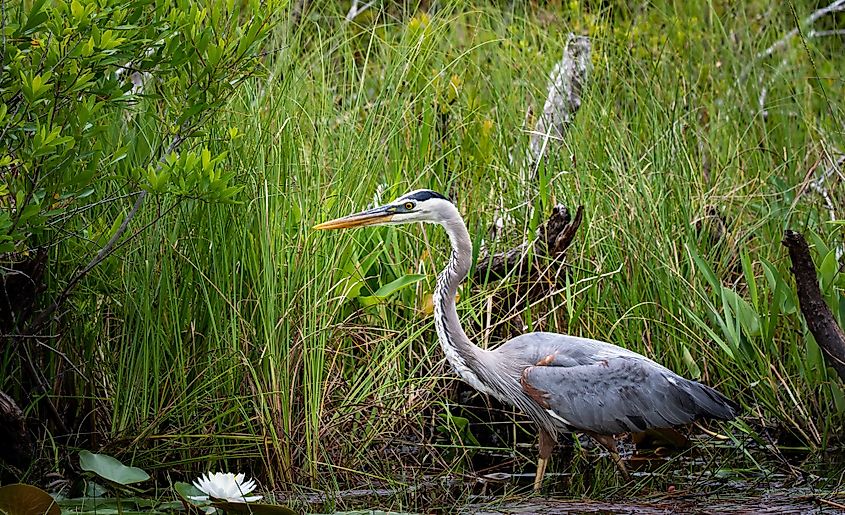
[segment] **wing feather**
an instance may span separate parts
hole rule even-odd
[[[702,416],[730,419],[735,415],[735,405],[707,386],[683,378],[645,358],[640,359],[629,355],[605,357],[590,364],[571,366],[555,366],[556,361],[547,359],[544,364],[527,367],[523,372],[521,382],[525,391],[530,391],[534,399],[542,398],[546,409],[575,429],[591,431],[601,434],[613,434],[687,424]]]

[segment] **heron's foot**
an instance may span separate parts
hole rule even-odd
[[[591,437],[608,451],[616,466],[626,480],[630,480],[630,475],[628,472],[624,462],[618,452],[615,438],[610,435],[602,435],[589,432],[591,433],[586,433]]]
[[[537,469],[534,482],[533,489],[535,493],[539,493],[541,489],[542,485],[542,481],[548,461],[548,459],[542,457],[538,459],[537,465]]]
[[[630,480],[631,478],[623,459],[621,457],[617,451],[613,450],[609,450],[611,458],[612,458],[617,468],[626,480]]]

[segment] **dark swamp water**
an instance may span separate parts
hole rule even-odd
[[[406,472],[380,476],[396,478],[383,482],[368,481],[354,488],[330,493],[286,495],[308,511],[327,513],[369,508],[355,513],[417,513],[510,514],[776,514],[845,513],[845,448],[813,452],[787,446],[784,435],[749,436],[734,428],[731,439],[694,426],[689,429],[692,441],[675,435],[640,435],[624,439],[619,446],[632,477],[625,481],[607,454],[602,454],[588,437],[564,437],[555,450],[541,495],[532,493],[536,455],[536,436],[520,415],[505,407],[479,401],[478,395],[468,395],[462,404],[446,410],[456,414],[459,438],[438,436],[436,428],[421,441],[442,443],[438,446],[391,442],[396,463],[402,462]],[[437,454],[444,455],[441,463],[454,461],[453,453],[462,453],[467,466],[462,470],[427,475],[426,471],[436,470]],[[519,421],[522,430],[515,430],[514,421]],[[477,450],[468,451],[468,440]],[[442,411],[434,416],[443,421]]]
[[[505,514],[629,514],[633,515],[684,514],[786,514],[845,513],[845,455],[840,452],[833,456],[810,456],[805,453],[793,453],[785,463],[778,460],[758,461],[759,470],[717,468],[688,453],[666,457],[630,457],[640,470],[633,470],[629,481],[619,478],[608,457],[597,457],[594,452],[586,462],[576,465],[579,471],[548,474],[542,494],[532,494],[533,471],[521,473],[496,472],[478,475],[471,474],[423,478],[402,489],[387,484],[341,491],[331,494],[296,496],[299,502],[306,501],[307,511],[329,513],[328,506],[335,506],[335,513],[451,513],[492,515]],[[565,452],[555,456],[568,471]],[[692,469],[708,466],[709,470],[690,473]],[[409,508],[396,511],[397,502]],[[366,510],[349,510],[353,507],[368,506]],[[586,471],[588,465],[594,466],[595,471]]]
[[[547,474],[542,495],[532,493],[534,446],[526,444],[520,456],[496,451],[478,451],[471,456],[472,470],[448,474],[407,476],[399,487],[396,482],[369,483],[360,487],[331,493],[288,495],[284,497],[311,512],[328,513],[423,513],[500,514],[721,514],[790,514],[845,513],[845,452],[841,449],[812,453],[802,450],[758,446],[751,442],[724,441],[709,437],[696,439],[692,446],[682,449],[655,446],[655,442],[624,443],[622,447],[631,476],[627,481],[618,473],[609,457],[598,452],[586,437],[559,445],[553,458],[553,471]],[[355,512],[361,506],[369,509]]]

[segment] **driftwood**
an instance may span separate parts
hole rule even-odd
[[[829,364],[834,368],[841,379],[845,382],[845,333],[838,325],[830,309],[824,300],[819,286],[815,267],[810,254],[808,245],[803,235],[795,231],[787,230],[784,235],[783,244],[788,250],[792,264],[791,270],[795,278],[800,307],[809,329],[822,350]]]
[[[537,228],[537,237],[533,243],[527,242],[505,252],[492,255],[483,254],[479,258],[473,279],[477,284],[492,279],[502,279],[511,274],[530,280],[533,275],[532,268],[527,265],[528,248],[533,245],[533,252],[535,256],[547,256],[553,260],[560,259],[571,244],[583,217],[583,206],[579,206],[573,218],[568,209],[562,205],[556,205],[547,221]]]

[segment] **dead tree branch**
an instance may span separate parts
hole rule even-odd
[[[772,45],[755,55],[755,62],[770,56],[778,50],[784,48],[791,39],[800,33],[801,26],[807,27],[811,25],[821,18],[829,14],[841,11],[845,11],[845,0],[836,0],[824,8],[816,10],[804,19],[801,24],[788,32]],[[820,36],[824,34],[816,34]]]
[[[795,278],[800,307],[808,327],[824,354],[829,364],[834,368],[841,379],[845,382],[845,334],[836,321],[820,290],[815,266],[810,255],[809,247],[803,235],[795,231],[786,230],[782,244],[788,249],[792,265],[791,270]]]
[[[532,275],[531,268],[527,263],[528,251],[533,247],[534,255],[547,256],[553,260],[561,259],[572,242],[583,217],[583,206],[579,206],[573,218],[568,209],[562,205],[558,205],[553,208],[550,218],[537,229],[537,238],[532,242],[526,242],[514,248],[502,253],[491,255],[484,254],[479,257],[473,280],[477,283],[492,279],[503,279],[512,274],[528,278]]]
[[[536,169],[546,152],[549,141],[561,142],[567,129],[581,105],[581,96],[587,82],[591,66],[591,43],[588,37],[570,34],[563,52],[563,57],[555,66],[550,74],[548,86],[548,95],[544,105],[543,112],[531,134],[529,146],[529,157],[534,167],[533,173],[536,174]]]

